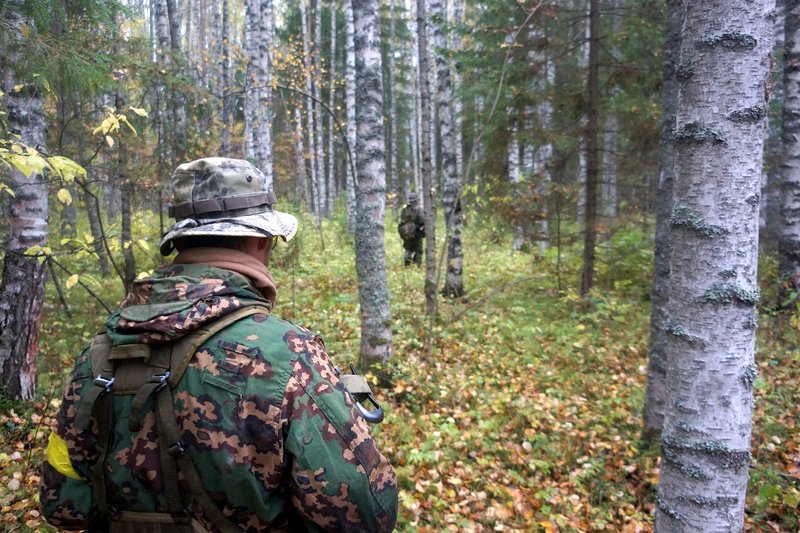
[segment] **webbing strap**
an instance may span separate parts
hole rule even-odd
[[[185,453],[174,411],[172,391],[168,388],[164,388],[156,395],[157,411],[157,416],[164,439],[169,446],[161,446],[168,454],[171,460],[167,462],[174,468],[176,462],[193,496],[201,507],[205,516],[223,533],[231,533],[240,532],[241,529],[226,518],[204,489],[199,475],[193,462]],[[167,480],[165,466],[162,462],[162,470]],[[177,483],[177,471],[175,477]]]
[[[111,429],[113,425],[113,408],[111,395],[107,394],[97,402],[92,402],[95,407],[94,412],[98,427],[98,445],[99,453],[97,461],[91,471],[92,477],[92,493],[95,507],[103,514],[108,515],[109,511],[105,480],[105,464],[111,445]]]
[[[154,368],[154,372],[147,382],[140,387],[137,392],[132,401],[131,412],[129,419],[129,431],[136,434],[141,428],[142,412],[150,397],[161,389],[165,387],[170,376],[170,361],[172,350],[172,344],[160,345],[153,348],[150,364]],[[191,357],[187,353],[185,356]]]
[[[156,394],[156,421],[159,440],[159,449],[161,461],[161,470],[164,483],[164,489],[168,510],[174,514],[184,512],[178,480],[177,464],[170,455],[169,450],[170,445],[177,441],[168,438],[169,424],[176,425],[175,431],[177,434],[177,424],[175,417],[172,391],[167,387],[162,387]]]

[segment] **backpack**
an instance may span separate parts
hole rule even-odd
[[[413,239],[417,237],[416,225],[413,220],[406,220],[405,222],[401,221],[397,226],[399,236],[404,240],[408,240]]]
[[[96,376],[94,384],[81,399],[76,417],[76,427],[82,431],[89,427],[93,416],[97,422],[99,457],[91,472],[92,492],[96,508],[108,518],[109,532],[184,533],[206,531],[201,525],[187,516],[178,484],[178,470],[183,475],[195,500],[201,507],[205,516],[223,533],[241,532],[240,528],[227,519],[205,491],[195,466],[184,451],[175,414],[172,389],[179,383],[197,349],[209,338],[224,328],[238,320],[257,313],[269,314],[269,308],[257,302],[245,302],[245,306],[194,331],[172,343],[158,345],[132,344],[112,346],[106,332],[100,332],[92,338],[91,349],[92,375]],[[113,399],[114,395],[133,395],[129,424],[131,434],[139,431],[146,406],[152,396],[155,410],[165,496],[169,513],[147,513],[115,510],[109,503],[106,492],[105,465],[109,452],[114,413]],[[269,531],[279,531],[280,526]]]

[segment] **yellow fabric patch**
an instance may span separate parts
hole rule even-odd
[[[46,457],[49,464],[59,472],[64,475],[71,478],[80,480],[82,478],[74,469],[71,463],[66,442],[59,436],[55,432],[51,432],[46,449]]]

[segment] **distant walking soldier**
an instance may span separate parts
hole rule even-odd
[[[206,158],[178,166],[172,178],[174,201],[169,211],[177,220],[161,241],[161,254],[179,251],[172,263],[135,282],[134,287],[78,359],[63,397],[55,428],[47,446],[40,498],[45,518],[57,528],[132,533],[278,531],[392,531],[397,513],[397,485],[395,473],[371,437],[364,417],[370,417],[343,386],[351,381],[333,366],[320,336],[272,315],[277,287],[267,267],[277,240],[289,241],[298,229],[295,216],[273,210],[275,197],[261,172],[245,160]]]
[[[400,221],[398,225],[398,232],[403,242],[404,251],[404,264],[407,266],[413,262],[416,266],[421,266],[423,251],[423,239],[425,235],[424,218],[422,209],[419,205],[419,196],[415,193],[410,193],[408,197],[408,203],[402,210],[400,216]]]

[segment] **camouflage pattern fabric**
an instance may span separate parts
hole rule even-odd
[[[420,231],[424,226],[424,217],[421,207],[414,202],[410,202],[401,211],[399,224],[413,223],[417,231],[413,238],[403,238],[404,256],[404,264],[409,265],[413,263],[420,267],[422,261],[423,247],[423,238],[424,234]]]
[[[203,481],[204,489],[227,517],[245,531],[265,531],[273,522],[291,515],[301,529],[329,531],[392,531],[396,519],[397,485],[393,470],[375,444],[350,395],[344,391],[321,338],[306,329],[272,316],[259,313],[237,321],[210,338],[199,348],[174,393],[176,415],[183,442]],[[137,281],[134,289],[106,325],[113,344],[156,343],[176,339],[205,323],[241,307],[248,300],[264,301],[241,274],[202,265],[173,265],[156,271],[152,277]],[[91,469],[98,456],[95,422],[82,434],[75,427],[76,412],[85,392],[94,386],[88,349],[79,357],[63,397],[56,432],[67,444],[73,469],[84,479],[67,478],[48,463],[44,465],[40,498],[44,515],[52,525],[67,529],[85,529],[92,513]],[[133,396],[114,396],[113,444],[107,460],[109,504],[123,511],[166,512],[154,412],[148,411],[137,434],[127,430]],[[210,531],[216,530],[194,503],[189,512]],[[181,477],[181,492],[190,494]]]

